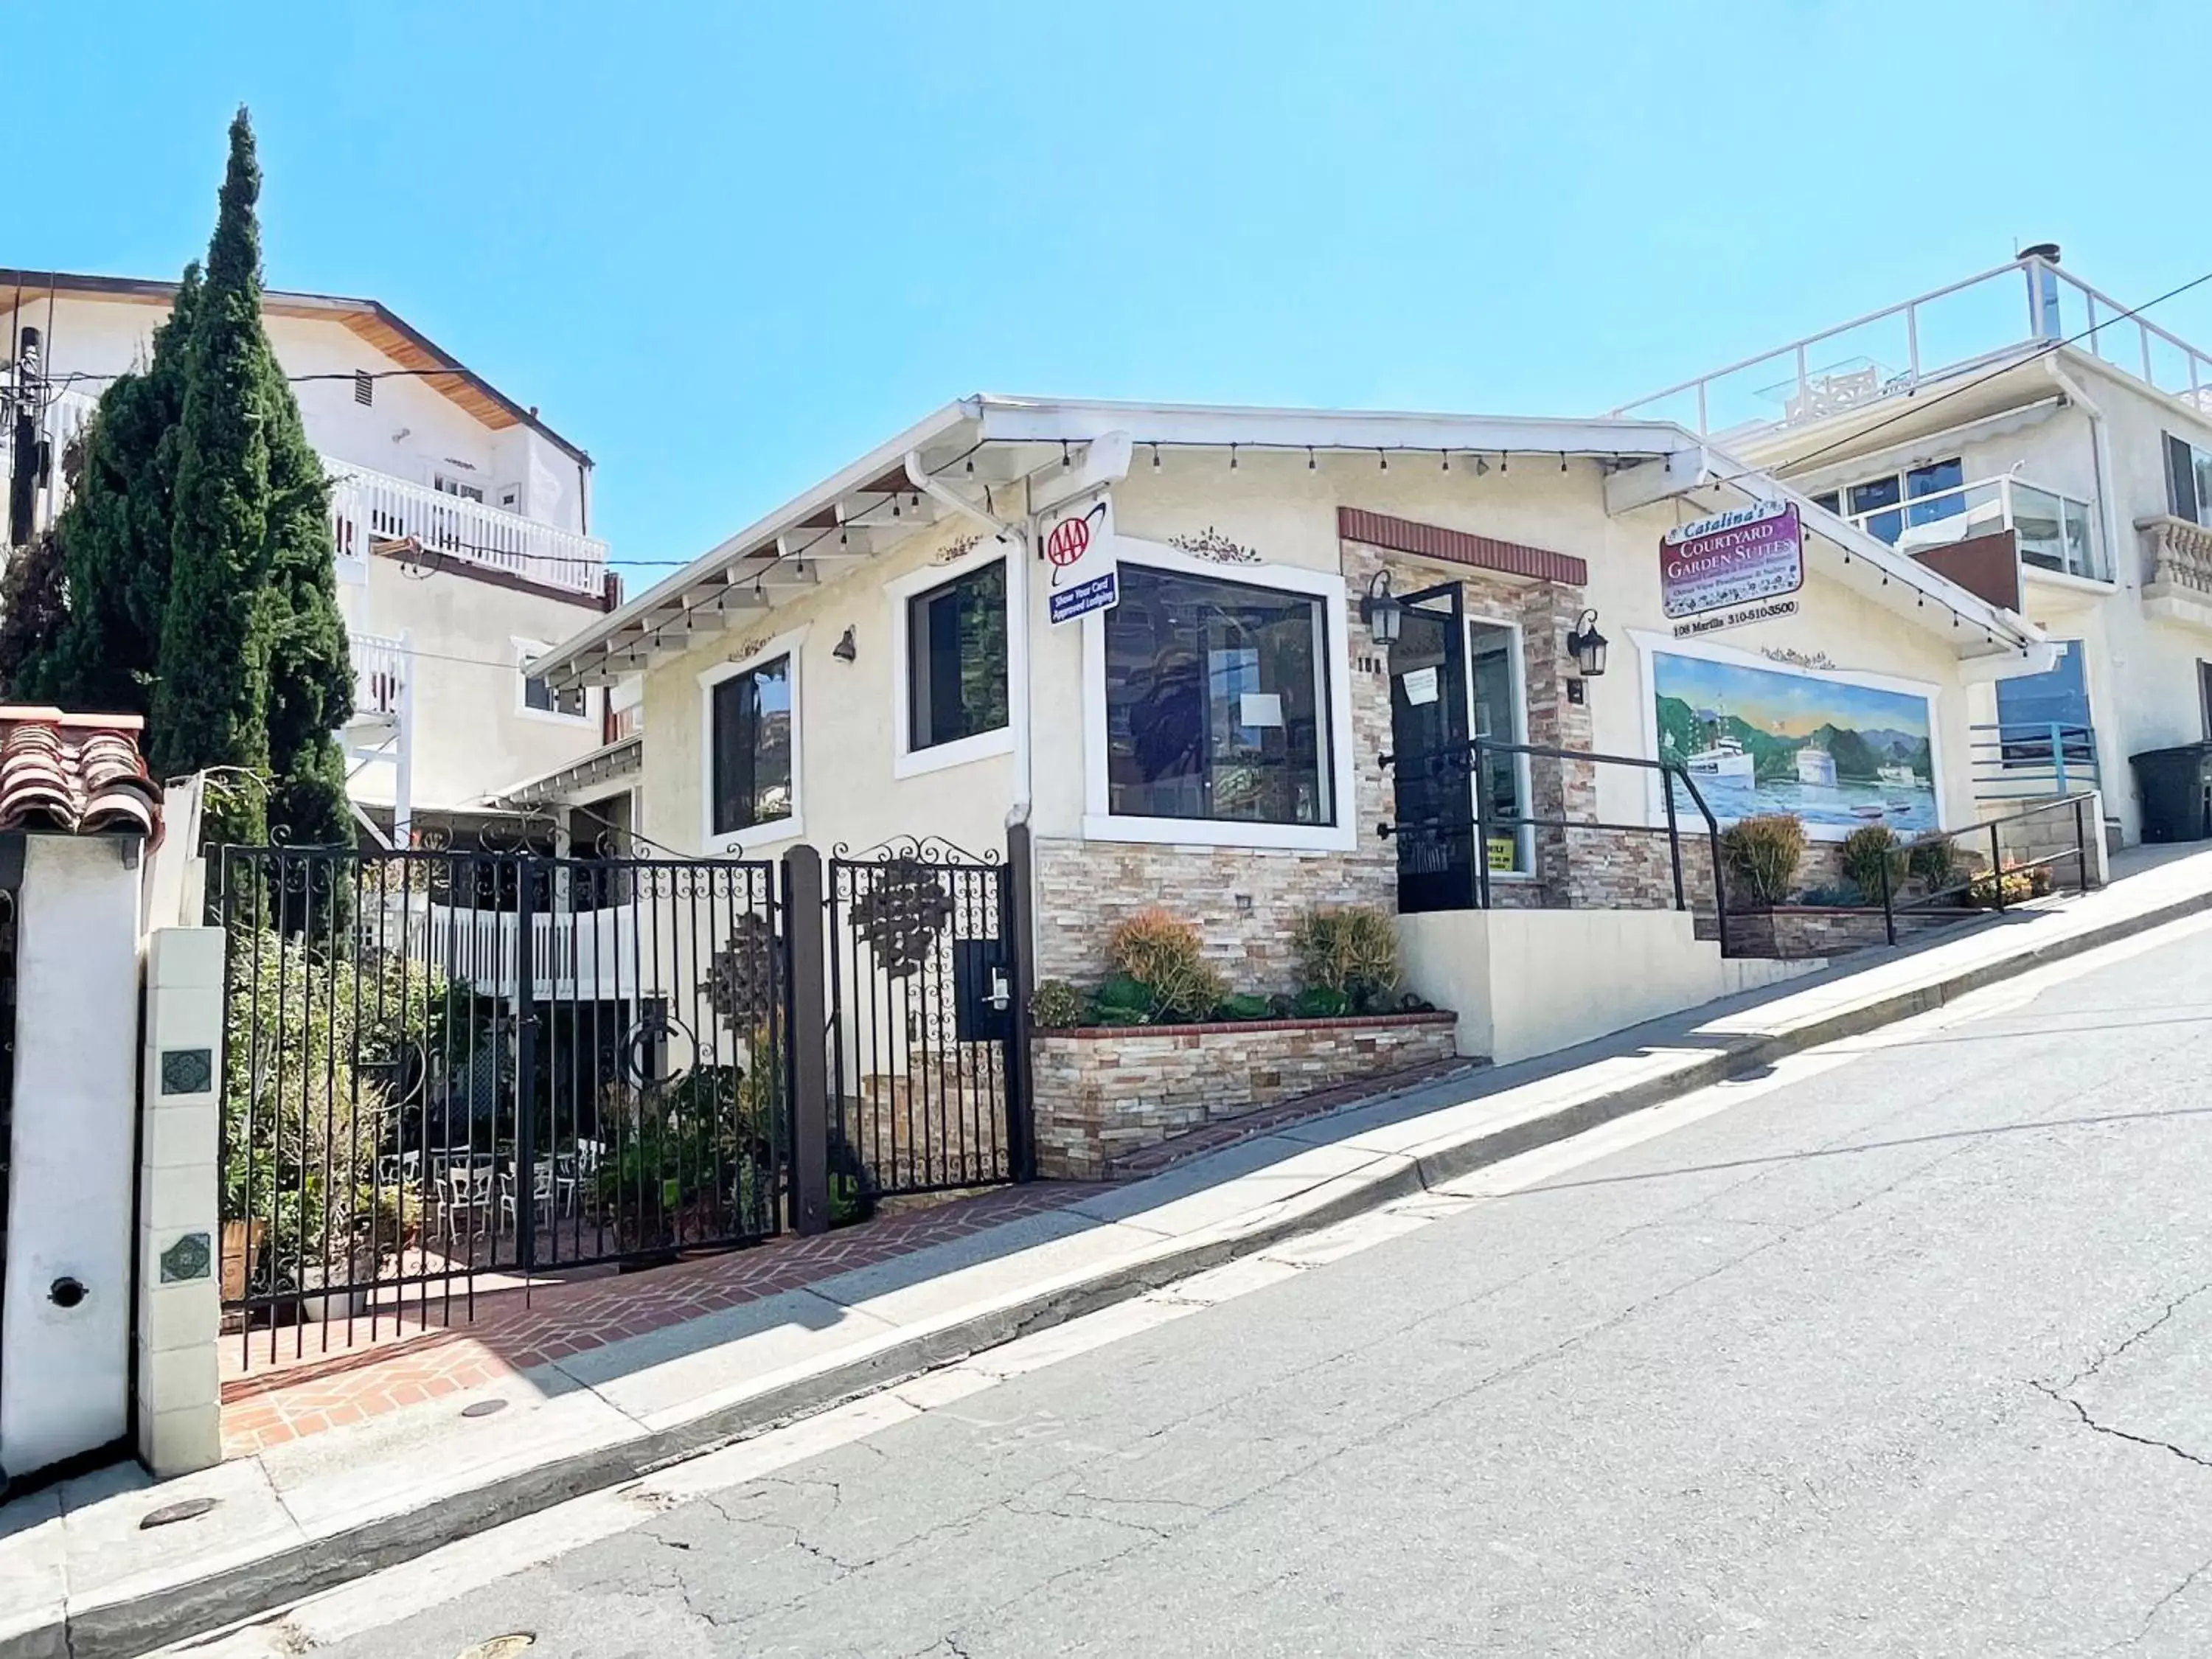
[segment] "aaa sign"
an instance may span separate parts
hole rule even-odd
[[[1048,590],[1049,622],[1058,625],[1118,604],[1118,562],[1109,496],[1055,509],[1043,526],[1040,544],[1051,570]]]

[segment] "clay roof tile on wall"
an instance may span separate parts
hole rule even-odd
[[[0,705],[0,830],[51,830],[73,834],[134,833],[155,840],[160,833],[161,792],[149,774],[136,742],[143,720],[134,715],[70,714],[56,708]]]

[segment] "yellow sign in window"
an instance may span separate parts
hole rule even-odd
[[[1516,844],[1512,837],[1490,837],[1486,842],[1487,866],[1492,872],[1513,872],[1516,866]]]

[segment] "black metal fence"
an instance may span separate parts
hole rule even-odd
[[[761,1239],[781,1227],[791,1150],[783,929],[776,865],[756,861],[576,860],[514,854],[231,848],[222,854],[218,905],[229,937],[222,1152],[224,1303],[248,1329],[328,1345],[335,1328],[450,1316],[486,1275],[520,1275]]]
[[[883,1196],[973,1187],[1019,1178],[1027,1115],[1016,1036],[1015,902],[1008,864],[964,853],[939,841],[903,840],[854,856],[840,845],[827,868],[831,1205],[834,1209]]]

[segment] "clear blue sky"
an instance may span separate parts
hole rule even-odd
[[[2071,269],[2131,304],[2212,268],[2203,138],[2212,8],[2193,4],[1570,1],[1539,5],[1123,0],[1103,4],[574,3],[83,1],[5,10],[15,154],[0,264],[168,276],[205,246],[231,107],[250,103],[261,139],[267,275],[272,285],[377,296],[595,455],[599,515],[619,561],[687,558],[951,398],[979,390],[1154,399],[1583,414],[2057,239]],[[2212,347],[2212,284],[2156,314]]]

